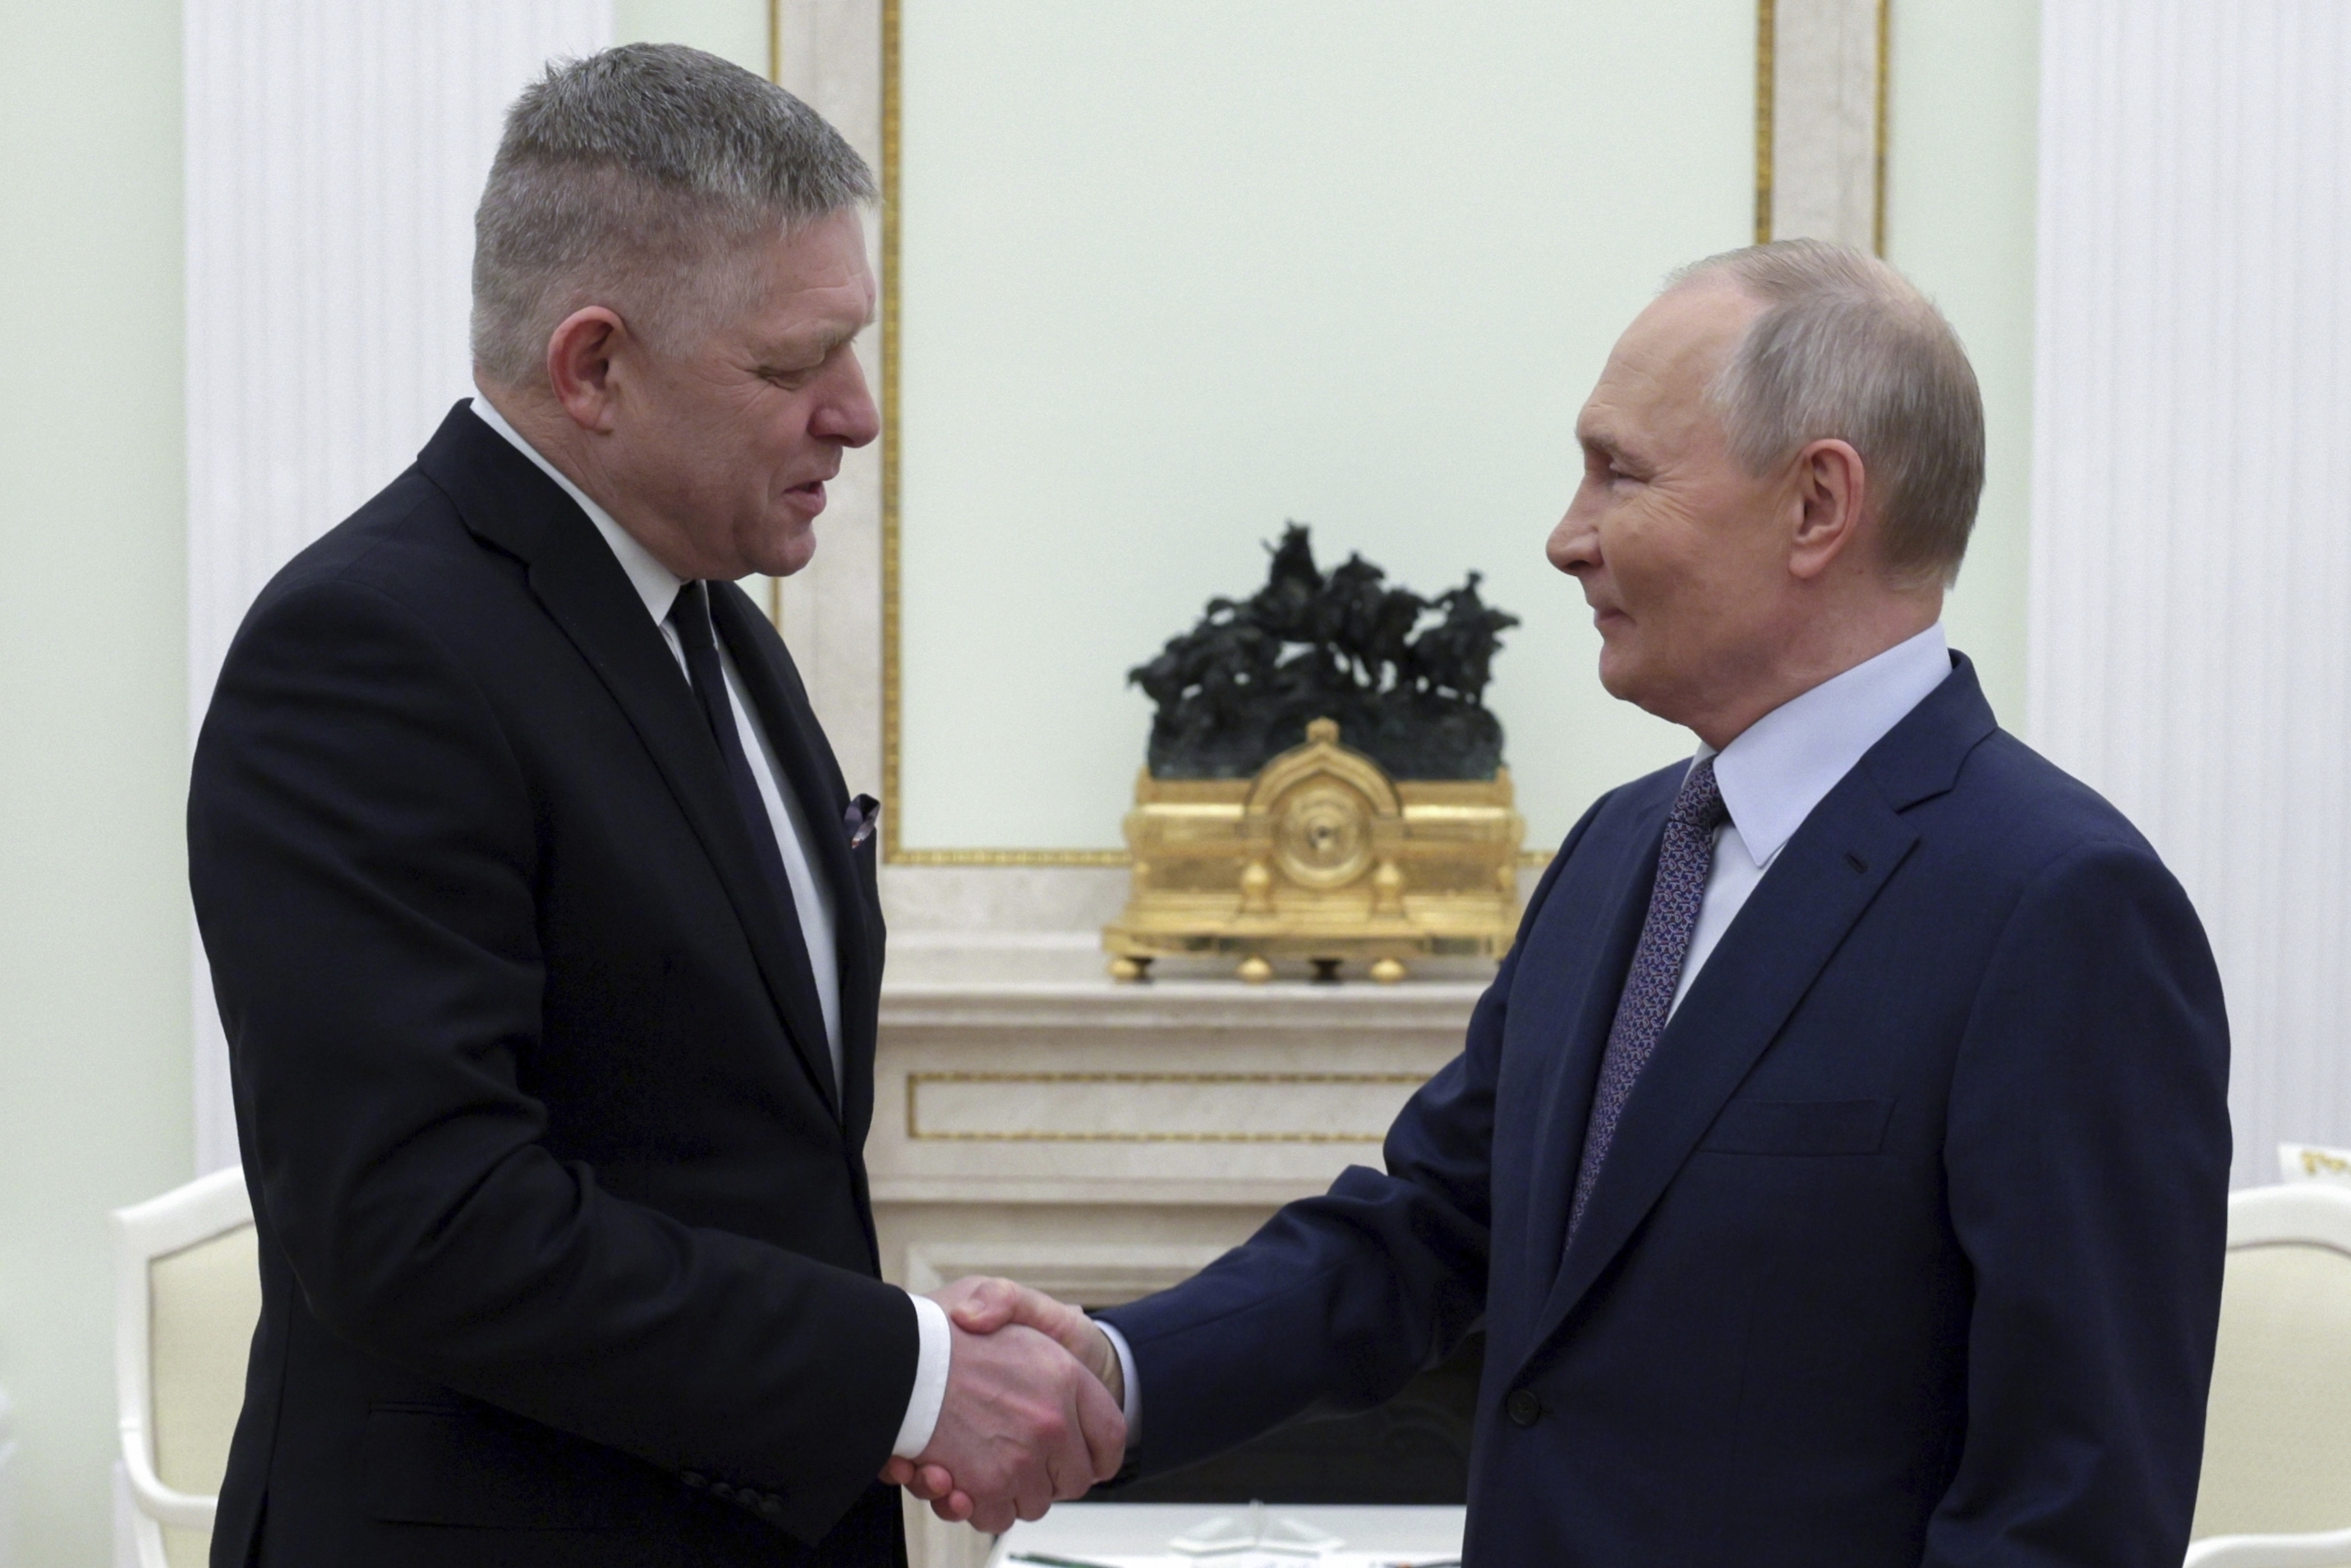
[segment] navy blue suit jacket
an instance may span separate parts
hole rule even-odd
[[[1483,1323],[1489,1336],[1472,1456],[1468,1559],[1479,1566],[1865,1568],[1899,1564],[2177,1564],[2190,1525],[2220,1293],[2230,1152],[2221,989],[2197,915],[2148,845],[2111,806],[1998,728],[1964,658],[1950,677],[1862,759],[1791,839],[1691,986],[1633,1093],[1573,1248],[1562,1244],[1600,1056],[1645,911],[1678,765],[1604,796],[1564,841],[1458,1056],[1408,1103],[1385,1141],[1385,1174],[1356,1166],[1184,1286],[1108,1313],[1136,1355],[1145,1472],[1192,1461],[1305,1411],[1372,1406]]]

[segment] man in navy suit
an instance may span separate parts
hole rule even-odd
[[[1580,419],[1583,480],[1549,549],[1595,611],[1608,690],[1697,732],[1698,755],[1604,796],[1561,845],[1458,1057],[1410,1101],[1387,1136],[1384,1172],[1353,1167],[1185,1285],[1088,1321],[1017,1286],[968,1285],[956,1312],[967,1330],[1019,1318],[1049,1330],[1122,1386],[1141,1470],[1178,1467],[1306,1412],[1374,1406],[1482,1324],[1489,1338],[1472,1453],[1467,1559],[1479,1566],[1740,1564],[1744,1568],[2178,1563],[2190,1529],[2220,1283],[2230,1139],[2221,990],[2195,912],[2150,847],[2112,807],[2002,731],[1938,621],[1970,533],[1982,473],[1982,415],[1972,371],[1942,317],[1889,267],[1846,248],[1799,241],[1729,254],[1682,273],[1622,338]],[[952,1515],[951,1473],[911,1476]]]

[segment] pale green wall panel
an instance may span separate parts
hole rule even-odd
[[[1088,0],[904,0],[903,308],[904,768],[898,807],[909,847],[1114,847],[1148,731],[1148,705],[1121,679],[1215,595],[1251,591],[1285,517],[1311,522],[1327,565],[1357,549],[1426,594],[1482,569],[1491,600],[1520,614],[1492,688],[1533,844],[1554,843],[1597,793],[1687,748],[1685,735],[1605,695],[1593,673],[1598,643],[1577,585],[1549,568],[1541,549],[1581,472],[1572,423],[1614,340],[1674,265],[1745,242],[1752,230],[1753,0],[1499,0],[1470,5],[1209,0],[1182,6],[1105,7]]]
[[[763,76],[768,72],[769,0],[614,0],[615,42],[681,42],[717,54]]]
[[[39,1568],[96,1568],[110,1560],[110,1480],[114,1442],[109,1209],[183,1182],[191,1173],[189,955],[182,821],[186,770],[180,10],[161,0],[80,0],[75,5],[7,6],[7,84],[0,101],[0,327],[11,357],[0,400],[0,1383],[15,1399],[25,1486],[18,1562]]]
[[[2034,308],[2039,0],[1895,0],[1892,23],[1886,216],[1888,256],[1940,304],[1968,348],[1984,394],[1988,429],[1987,486],[1969,558],[1945,618],[1952,643],[1974,658],[1999,719],[2013,733],[2023,733]]]

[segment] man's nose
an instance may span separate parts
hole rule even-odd
[[[1588,509],[1573,502],[1551,533],[1546,547],[1546,556],[1556,569],[1571,575],[1599,565],[1599,532],[1589,517]]]
[[[812,433],[852,448],[864,446],[877,438],[880,429],[880,413],[868,386],[861,365],[854,355],[844,355],[842,370],[824,393],[810,423]]]

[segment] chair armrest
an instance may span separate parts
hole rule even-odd
[[[2183,1568],[2335,1568],[2351,1557],[2351,1529],[2311,1533],[2222,1536],[2210,1537],[2193,1543],[2185,1557]]]
[[[155,1474],[148,1456],[144,1430],[137,1421],[124,1420],[120,1425],[121,1456],[134,1507],[141,1513],[162,1524],[182,1528],[210,1530],[214,1526],[217,1504],[216,1497],[183,1493],[165,1486]]]

